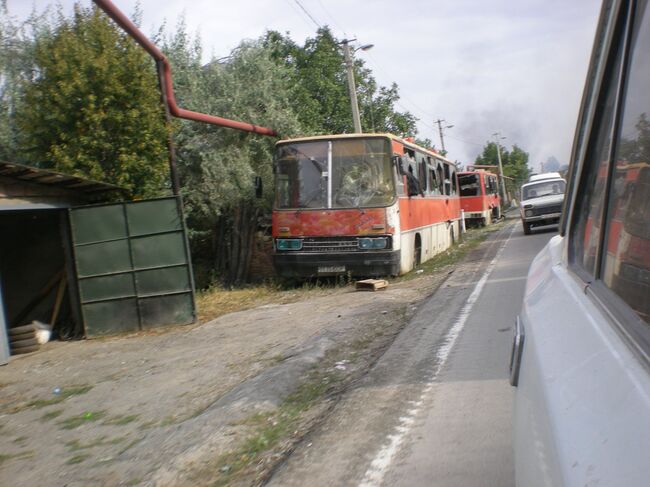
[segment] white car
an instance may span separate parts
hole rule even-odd
[[[605,0],[595,41],[567,179],[566,205],[558,233],[534,260],[529,271],[522,310],[517,322],[511,358],[510,377],[515,389],[514,441],[516,484],[523,487],[550,486],[603,486],[632,487],[650,485],[650,123],[650,4],[649,0]]]
[[[527,235],[531,233],[532,228],[542,226],[555,225],[559,224],[564,199],[564,195],[566,184],[564,179],[562,179],[558,173],[550,173],[547,175],[542,175],[532,176],[531,181],[521,186],[521,193],[520,212],[524,233]]]

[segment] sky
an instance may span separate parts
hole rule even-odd
[[[568,163],[586,73],[600,8],[600,0],[357,0],[236,0],[139,0],[143,13],[142,30],[149,36],[164,22],[173,27],[183,15],[189,31],[200,35],[207,56],[226,57],[242,40],[259,38],[267,29],[287,33],[299,44],[314,36],[318,27],[328,25],[337,38],[358,39],[358,45],[373,44],[374,48],[354,54],[364,60],[381,86],[397,83],[401,97],[396,109],[410,112],[418,118],[419,137],[432,139],[437,149],[441,147],[436,120],[445,120],[444,142],[450,159],[471,164],[496,131],[502,135],[501,143],[509,150],[515,143],[530,154],[530,167],[538,171],[541,163],[554,155],[562,164]],[[8,0],[9,12],[23,18],[34,8],[39,11],[51,4],[59,3],[69,11],[74,0]],[[136,0],[111,0],[126,15],[133,14]],[[79,0],[82,5],[89,5],[91,0]]]

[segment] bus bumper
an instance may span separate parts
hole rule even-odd
[[[323,253],[289,252],[273,253],[273,263],[276,274],[281,277],[298,278],[303,278],[325,276],[348,275],[365,277],[384,276],[398,276],[400,268],[400,250],[390,251],[362,252],[338,253],[333,254]]]

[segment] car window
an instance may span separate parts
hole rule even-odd
[[[649,84],[650,79],[650,12],[646,1],[637,10],[637,27],[633,35],[626,91],[624,97],[619,133],[616,140],[615,165],[611,179],[605,245],[602,264],[602,274],[604,283],[629,305],[646,323],[650,323],[650,94]]]
[[[605,78],[608,82],[603,96],[598,102],[598,110],[596,114],[596,123],[593,129],[585,159],[583,173],[585,177],[580,183],[572,225],[570,232],[570,256],[572,265],[577,267],[584,280],[592,281],[596,271],[596,262],[601,232],[601,225],[605,200],[605,187],[607,180],[611,148],[614,117],[623,48],[622,43],[619,43],[616,54],[607,68]]]

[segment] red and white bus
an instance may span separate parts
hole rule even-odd
[[[497,176],[489,172],[482,170],[463,172],[458,174],[458,179],[461,209],[464,210],[464,218],[468,224],[473,224],[484,226],[500,218],[500,201]]]
[[[449,247],[459,234],[460,206],[455,165],[436,152],[422,148],[411,141],[387,134],[351,134],[322,136],[279,141],[276,145],[274,166],[275,178],[275,203],[273,213],[274,265],[277,275],[285,277],[307,277],[341,275],[366,276],[382,276],[403,274]]]

